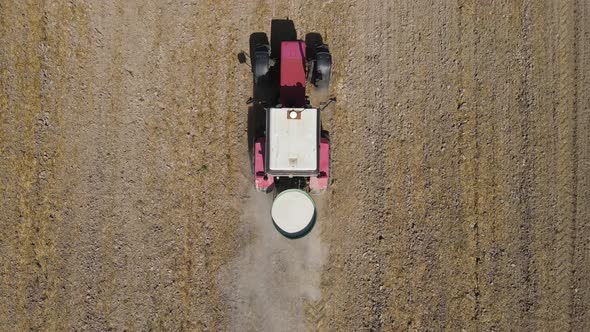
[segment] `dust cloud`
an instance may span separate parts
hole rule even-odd
[[[244,243],[238,255],[227,267],[222,276],[226,296],[230,305],[231,321],[231,330],[283,331],[305,330],[304,306],[306,302],[320,299],[320,271],[326,255],[326,250],[321,246],[318,225],[305,237],[293,241],[284,237],[274,228],[270,214],[272,195],[257,192],[253,189],[243,203],[244,211],[242,216]]]

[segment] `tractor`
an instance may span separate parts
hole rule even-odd
[[[328,133],[322,129],[320,112],[330,101],[323,100],[317,107],[312,105],[306,91],[306,87],[310,87],[315,95],[326,100],[331,76],[332,61],[328,46],[323,43],[319,34],[308,34],[305,41],[297,40],[293,33],[282,36],[275,36],[275,29],[271,29],[272,42],[269,44],[263,33],[257,33],[253,44],[252,35],[250,55],[254,90],[254,96],[251,100],[255,112],[264,112],[264,117],[260,117],[262,130],[253,138],[252,154],[255,188],[259,191],[275,194],[271,211],[272,220],[279,232],[290,238],[295,238],[305,235],[313,227],[316,217],[315,203],[309,194],[322,194],[328,189],[330,177],[330,142]]]

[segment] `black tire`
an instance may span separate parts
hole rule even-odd
[[[271,76],[270,69],[270,50],[269,41],[266,33],[261,32],[257,32],[250,35],[250,49],[251,69],[253,76],[253,99],[255,103],[266,105],[270,103],[270,97],[269,90],[271,86],[270,81],[271,81],[270,76]]]
[[[314,84],[318,93],[328,93],[331,77],[332,59],[327,45],[324,44],[317,47],[316,52],[314,71]]]
[[[330,175],[328,180],[328,184],[326,190],[327,192],[330,188],[333,180],[332,179],[331,173],[332,169],[332,156],[333,150],[331,144],[330,134],[329,132],[325,130],[321,130],[321,136],[322,138],[326,138],[330,144],[328,168],[330,172]]]
[[[256,50],[253,59],[253,64],[252,71],[253,69],[254,80],[255,84],[258,84],[260,80],[268,76],[269,71],[270,67],[270,47],[267,45],[260,45]]]
[[[324,44],[323,41],[322,35],[316,32],[310,32],[312,33],[307,33],[305,37],[306,49],[306,56],[308,61],[312,61],[315,60],[316,56],[316,52],[318,47]]]
[[[269,45],[269,40],[267,34],[263,32],[255,32],[250,35],[249,42],[249,51],[252,71],[253,71],[254,65],[254,55],[259,47],[262,45]]]
[[[250,170],[252,175],[255,177],[255,160],[256,154],[255,143],[257,139],[258,138],[256,138],[252,140],[251,147],[249,155],[250,155],[250,165],[251,169]]]

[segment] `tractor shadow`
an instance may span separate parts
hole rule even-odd
[[[284,41],[297,41],[297,34],[293,20],[285,19],[273,19],[271,22],[271,58],[280,59],[281,53],[281,43]]]

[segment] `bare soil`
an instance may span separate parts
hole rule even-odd
[[[0,2],[0,324],[3,330],[100,331],[175,330],[293,330],[348,331],[373,330],[590,331],[590,4],[586,1],[305,1],[224,1],[4,1]],[[301,38],[308,32],[320,32],[331,49],[335,65],[331,92],[338,101],[323,112],[324,126],[330,131],[333,150],[331,190],[318,199],[319,221],[309,236],[292,242],[275,233],[268,216],[270,197],[254,192],[248,154],[248,100],[252,92],[250,67],[237,61],[237,53],[247,49],[251,32],[269,32],[271,18],[292,18]]]

